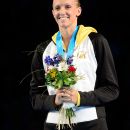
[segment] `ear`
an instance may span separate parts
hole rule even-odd
[[[78,7],[77,16],[76,14],[77,17],[81,15],[82,9],[81,7]]]
[[[54,18],[54,12],[52,8],[52,14]]]
[[[52,10],[52,14],[54,19],[56,19],[56,18],[54,10]]]

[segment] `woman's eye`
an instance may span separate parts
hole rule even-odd
[[[72,7],[70,5],[66,5],[65,8],[68,9]]]
[[[56,6],[55,9],[56,10],[60,10],[60,6]]]

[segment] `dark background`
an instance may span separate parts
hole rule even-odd
[[[34,52],[30,53],[30,52],[35,50],[35,46],[42,41],[48,40],[58,29],[53,18],[51,14],[51,5],[49,0],[45,1],[46,0],[6,0],[1,2],[0,6],[1,12],[0,19],[1,23],[0,25],[1,27],[0,32],[1,30],[0,59],[0,73],[1,77],[0,94],[0,110],[1,126],[0,130],[42,130],[43,122],[42,116],[43,117],[45,116],[38,112],[33,111],[29,99],[29,83],[32,76],[28,76],[20,85],[20,82],[26,75],[30,73],[31,60]],[[121,1],[115,0],[82,0],[83,7],[83,11],[78,24],[82,24],[94,27],[108,39],[112,52],[114,58],[118,76],[120,88],[120,95],[118,99],[108,104],[106,109],[107,113],[107,117],[109,130],[130,130],[130,96],[129,92],[130,90],[129,73],[130,75],[129,62],[130,58],[129,57],[129,24],[128,20],[130,15],[128,9],[129,11],[129,5],[126,0]]]

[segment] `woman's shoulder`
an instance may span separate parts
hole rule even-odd
[[[103,48],[109,46],[108,41],[106,37],[100,33],[95,33],[93,32],[89,34],[89,37],[92,42],[93,46],[101,49],[103,46]]]
[[[47,45],[52,41],[50,40],[45,40],[47,41],[43,41],[39,43],[38,43],[36,48],[39,49],[43,49],[47,47]]]
[[[45,40],[47,41],[43,41],[37,44],[36,49],[38,52],[44,52],[44,51],[49,44],[50,44],[51,40]]]
[[[89,34],[89,38],[93,41],[94,40],[106,40],[105,36],[100,33],[96,32],[92,32]]]

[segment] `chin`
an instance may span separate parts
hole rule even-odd
[[[65,28],[69,27],[70,23],[69,23],[66,21],[57,21],[58,26],[60,27],[64,27]]]
[[[70,24],[59,24],[59,27],[66,28],[70,26]]]

